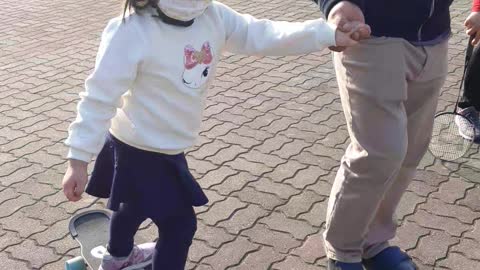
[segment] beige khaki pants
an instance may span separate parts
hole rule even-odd
[[[332,189],[328,206],[326,230],[324,234],[326,251],[329,258],[345,262],[359,262],[364,258],[371,258],[388,246],[388,241],[395,236],[397,226],[394,213],[401,198],[414,175],[416,168],[426,151],[429,143],[438,96],[447,74],[447,42],[436,46],[416,47],[401,38],[373,38],[363,42],[358,46],[333,55],[340,93],[351,142],[344,155]]]

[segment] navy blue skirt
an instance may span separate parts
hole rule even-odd
[[[136,148],[117,140],[113,135],[109,135],[102,150],[98,156],[91,176],[86,188],[86,193],[96,197],[109,198],[107,208],[117,212],[121,203],[130,203],[138,206],[147,217],[164,217],[174,215],[188,207],[206,205],[208,199],[200,186],[189,171],[187,162],[184,154],[170,155],[147,151]]]

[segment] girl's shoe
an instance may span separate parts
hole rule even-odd
[[[114,257],[107,253],[102,259],[102,263],[99,270],[128,270],[141,269],[148,265],[152,263],[153,259],[153,255],[155,250],[155,243],[144,243],[133,248],[129,256],[121,258]]]

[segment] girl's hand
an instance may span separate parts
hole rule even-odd
[[[79,201],[82,197],[81,195],[84,191],[88,178],[88,174],[87,169],[88,163],[83,161],[76,160],[70,159],[67,170],[64,176],[62,184],[63,184],[63,189],[64,193],[68,200],[74,202]]]
[[[466,33],[470,36],[474,35],[475,36],[472,42],[472,46],[473,44],[474,46],[478,44],[480,40],[480,12],[472,12],[465,21]]]
[[[358,21],[354,22],[350,22],[345,24],[341,27],[337,28],[336,35],[336,47],[344,48],[353,46],[357,44],[358,40],[367,38],[370,36],[371,30],[368,25]]]

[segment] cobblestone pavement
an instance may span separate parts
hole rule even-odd
[[[191,168],[211,200],[209,205],[198,209],[199,227],[189,258],[188,269],[271,269],[302,270],[325,269],[325,258],[321,236],[329,190],[348,140],[329,51],[297,57],[273,57],[261,58],[227,54],[219,68],[219,77],[210,91],[201,138],[187,155]],[[76,204],[66,202],[60,184],[65,165],[66,148],[63,144],[68,124],[74,119],[76,103],[86,77],[93,66],[100,34],[108,19],[120,13],[120,4],[112,0],[99,1],[43,0],[10,1],[0,0],[0,169],[0,270],[35,269],[63,269],[64,261],[80,254],[77,245],[66,232],[70,215],[89,208],[104,208],[105,201],[89,197]],[[427,154],[397,213],[401,224],[396,242],[411,253],[422,269],[480,270],[480,187],[464,180],[478,175],[455,173]],[[292,21],[320,17],[318,9],[308,1],[266,0],[241,1],[225,0],[233,8],[258,16]],[[449,76],[440,100],[439,110],[452,106],[460,78],[466,38],[461,27],[470,7],[469,0],[457,0],[452,9],[455,36],[451,40]],[[156,227],[146,222],[140,233],[155,239]]]

